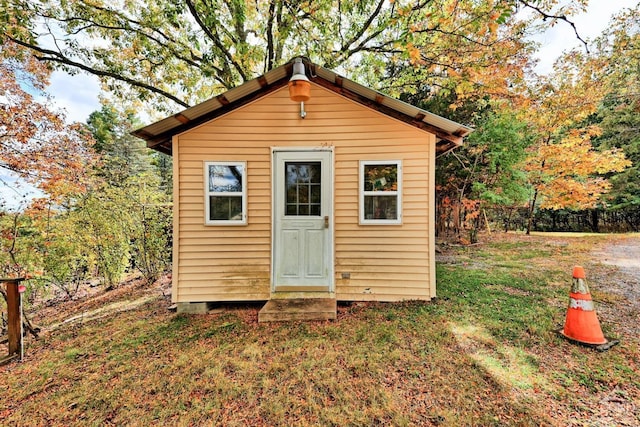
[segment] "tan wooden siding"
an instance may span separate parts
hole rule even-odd
[[[433,294],[430,232],[429,221],[431,205],[432,172],[435,141],[434,136],[364,107],[313,84],[312,99],[304,105],[308,115],[304,120],[299,117],[299,105],[290,101],[285,88],[174,138],[173,152],[176,163],[176,218],[174,260],[174,302],[260,300],[269,299],[271,276],[271,147],[334,147],[335,280],[337,299],[394,301],[408,299],[429,299]],[[390,226],[358,224],[359,160],[403,160],[403,224]],[[205,161],[247,161],[248,224],[244,226],[204,226],[204,165]],[[350,273],[350,279],[342,279],[342,273]]]

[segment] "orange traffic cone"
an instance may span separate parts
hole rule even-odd
[[[604,336],[597,318],[590,292],[586,283],[586,277],[583,267],[579,266],[575,266],[573,270],[573,281],[564,329],[560,332],[568,339],[604,350],[618,343],[618,341],[608,341]]]

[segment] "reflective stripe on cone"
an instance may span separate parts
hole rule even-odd
[[[585,311],[592,311],[594,310],[594,306],[593,301],[587,300],[583,300],[570,298],[570,301],[569,308],[578,309]]]

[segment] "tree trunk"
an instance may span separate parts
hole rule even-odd
[[[534,212],[535,212],[535,205],[537,201],[538,193],[538,189],[536,189],[533,196],[529,209],[528,223],[527,226],[526,235],[530,235],[530,233],[532,229]]]
[[[511,217],[513,213],[514,209],[512,208],[507,208],[508,212],[507,216],[504,223],[505,226],[504,231],[506,233],[508,232],[511,220]]]
[[[460,237],[461,221],[460,216],[461,212],[460,205],[461,204],[456,201],[453,206],[452,209],[452,214],[453,230],[456,237]]]
[[[591,212],[591,228],[593,232],[598,233],[599,233],[599,210],[594,208]]]
[[[638,232],[639,230],[637,226],[631,217],[626,213],[623,214],[625,220],[634,232]]]

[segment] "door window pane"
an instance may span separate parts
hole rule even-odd
[[[321,212],[321,162],[285,162],[285,213],[289,216],[320,216]]]

